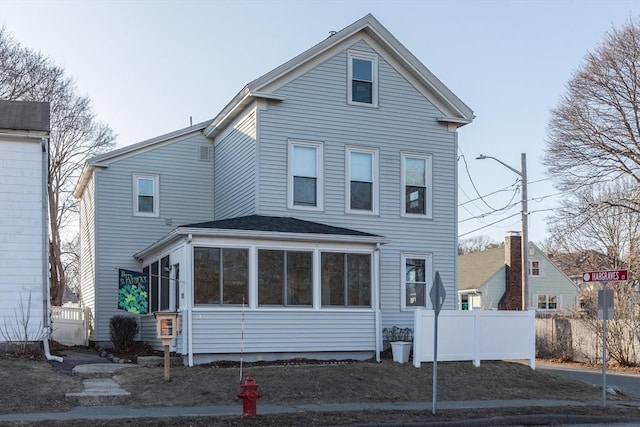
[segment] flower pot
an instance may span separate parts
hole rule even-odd
[[[399,363],[408,363],[411,349],[411,342],[396,341],[398,342],[391,342],[393,361]]]

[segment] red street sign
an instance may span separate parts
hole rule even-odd
[[[622,281],[627,281],[628,271],[626,270],[606,270],[604,271],[597,271],[583,272],[583,282],[599,282]]]

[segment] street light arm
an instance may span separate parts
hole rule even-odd
[[[487,159],[492,159],[498,162],[521,177],[523,177],[523,175],[521,172],[496,158],[491,156],[486,156],[482,154],[475,158],[480,160]]]

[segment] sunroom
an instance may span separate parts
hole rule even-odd
[[[380,349],[379,272],[379,248],[385,241],[384,237],[349,229],[286,217],[251,216],[180,226],[159,241],[135,255],[150,278],[149,300],[150,314],[141,316],[141,339],[160,350],[163,344],[155,336],[154,311],[177,312],[181,322],[181,329],[172,344],[172,350],[182,355],[184,364],[189,366],[220,360],[237,360],[242,356],[245,361],[286,359],[302,357],[317,359],[364,359],[379,355]]]

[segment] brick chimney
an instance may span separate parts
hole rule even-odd
[[[521,236],[519,232],[507,232],[505,239],[505,261],[506,275],[505,292],[499,303],[499,310],[522,310],[522,263],[521,240]]]

